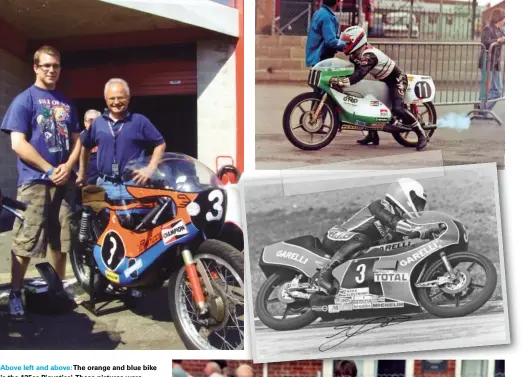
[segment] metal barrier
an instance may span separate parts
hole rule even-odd
[[[502,53],[503,46],[497,42],[493,42],[490,46],[489,50],[484,52],[482,76],[482,84],[480,90],[480,100],[477,108],[469,112],[467,116],[472,116],[472,119],[476,119],[479,115],[485,118],[495,120],[500,126],[503,123],[497,115],[487,107],[490,103],[500,101],[505,99],[505,74],[504,76]],[[492,57],[497,48],[501,48],[500,71],[496,70],[492,63]],[[495,84],[503,86],[500,95],[489,99],[491,90],[495,83],[493,79],[501,81]],[[500,72],[495,77],[494,72]],[[494,92],[495,96],[497,94],[495,90]]]
[[[384,42],[370,43],[391,57],[406,74],[430,76],[434,80],[437,90],[434,105],[478,105],[480,109],[476,109],[470,114],[478,114],[490,117],[500,124],[502,123],[498,117],[486,108],[489,102],[504,100],[504,95],[488,100],[488,93],[492,79],[491,65],[487,64],[491,59],[494,49],[500,44],[494,43],[487,52],[483,44],[474,42],[400,42],[394,43]],[[504,69],[504,51],[502,46],[500,66],[501,78],[503,89],[505,80]],[[482,63],[482,68],[479,68],[479,63]]]

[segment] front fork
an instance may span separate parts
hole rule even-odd
[[[324,93],[320,102],[320,103],[314,113],[311,121],[313,122],[311,123],[316,123],[316,122],[321,111],[326,101],[328,96],[327,93]]]
[[[194,300],[197,307],[200,315],[206,314],[209,310],[208,306],[206,302],[198,274],[197,270],[196,263],[193,258],[191,251],[185,247],[181,252],[189,282]]]
[[[451,279],[456,279],[456,276],[450,263],[445,252],[441,252],[440,255],[440,256],[442,260]]]

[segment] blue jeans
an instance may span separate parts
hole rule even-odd
[[[491,85],[490,89],[488,93],[488,100],[502,97],[503,91],[503,89],[501,77],[501,72],[499,71],[494,70],[490,73],[492,73],[491,80]],[[492,102],[488,102],[487,104],[487,108],[488,110],[492,110],[496,104],[497,100]]]

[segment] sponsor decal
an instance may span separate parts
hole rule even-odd
[[[380,102],[378,101],[370,101],[370,105],[373,106],[379,106],[380,104]]]
[[[144,265],[143,264],[141,259],[131,259],[129,262],[129,266],[124,272],[125,277],[128,278],[135,272],[137,272],[139,268],[140,268]],[[134,261],[134,263],[133,264],[130,262]]]
[[[393,308],[404,307],[404,303],[402,302],[374,302],[372,305],[373,308]]]
[[[308,258],[300,255],[298,253],[294,253],[289,251],[279,250],[276,254],[277,257],[287,259],[293,260],[297,262],[305,265],[308,261]]]
[[[342,125],[342,129],[345,130],[355,130],[360,131],[361,129],[362,128],[354,125],[347,124],[343,124],[345,125]]]
[[[293,298],[308,299],[311,297],[311,294],[297,291],[293,291],[295,292],[290,292],[290,294]]]
[[[409,275],[406,273],[399,273],[384,271],[376,271],[378,272],[374,272],[374,281],[377,282],[408,282],[409,280]]]
[[[384,237],[386,234],[386,232],[383,226],[380,222],[381,221],[376,220],[374,223],[375,226],[379,232],[382,237]]]
[[[329,305],[328,308],[328,312],[331,313],[338,313],[342,311],[348,311],[353,310],[353,304],[348,304],[338,305],[334,304],[336,305]]]
[[[386,109],[380,109],[380,112],[381,116],[386,116],[388,114],[388,110]]]
[[[355,123],[358,126],[364,127],[368,124],[364,122],[359,120],[356,120]]]
[[[424,80],[432,80],[432,78],[427,76],[422,76],[421,79]]]
[[[339,297],[335,298],[335,304],[338,304],[349,303],[353,302],[354,298],[354,296],[350,296],[348,297]]]
[[[377,117],[376,120],[378,122],[388,122],[389,120],[389,118]]]
[[[358,103],[358,99],[350,95],[346,95],[345,97],[344,95],[343,101],[347,103],[356,104]]]
[[[119,283],[119,275],[116,273],[112,271],[106,270],[105,275],[107,279],[113,282],[118,283]]]
[[[328,306],[324,305],[325,306],[312,306],[312,310],[315,311],[327,312],[328,310]]]
[[[177,197],[177,206],[181,208],[185,208],[191,201],[189,197],[185,194],[178,194]]]
[[[404,248],[409,246],[411,245],[411,241],[402,241],[400,242],[383,245],[382,245],[378,248],[383,251],[389,251],[400,248]]]
[[[414,80],[414,76],[408,76],[408,81],[410,82]]]
[[[407,266],[412,263],[423,258],[428,255],[434,252],[440,248],[440,244],[436,241],[432,241],[424,246],[416,252],[407,258],[400,261],[400,265],[404,267],[405,266]]]
[[[350,289],[344,288],[340,288],[338,296],[345,297],[362,295],[369,294],[369,288],[354,288]]]
[[[328,308],[328,312],[331,313],[336,313],[340,312],[340,306],[338,305],[329,305]]]
[[[353,307],[355,310],[360,309],[370,309],[372,308],[372,304],[370,301],[369,303],[357,304],[353,304]]]
[[[382,129],[384,126],[384,124],[371,124],[366,127],[371,128]]]
[[[187,228],[182,219],[170,224],[163,226],[161,231],[164,244],[167,245],[172,243],[179,238],[188,234]]]

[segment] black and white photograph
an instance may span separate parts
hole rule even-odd
[[[359,177],[341,178],[340,171],[333,172],[332,179],[318,180],[314,171],[295,172],[295,188],[292,179],[282,180],[283,171],[254,172],[243,176],[242,192],[247,226],[246,245],[248,249],[246,276],[251,326],[252,355],[254,363],[374,355],[468,347],[509,344],[510,340],[497,170],[496,163],[485,164],[450,166],[436,169],[428,168],[425,173],[407,170],[402,177],[365,176],[365,185],[352,183]],[[349,180],[345,188],[339,182]]]

